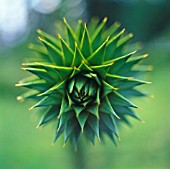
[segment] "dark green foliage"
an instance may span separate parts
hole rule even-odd
[[[124,35],[124,29],[116,34],[120,24],[116,23],[114,24],[108,29],[106,29],[107,17],[99,25],[97,20],[92,20],[88,25],[84,24],[79,20],[77,28],[75,31],[67,22],[64,18],[64,24],[65,38],[58,34],[58,38],[51,36],[38,29],[39,39],[42,43],[42,46],[31,45],[31,48],[35,50],[38,54],[37,62],[23,64],[23,70],[26,70],[35,75],[30,78],[22,81],[16,86],[21,86],[29,88],[31,91],[18,97],[18,100],[22,100],[26,98],[31,98],[37,101],[37,103],[29,109],[43,106],[49,108],[39,123],[39,126],[49,122],[54,119],[58,122],[55,133],[54,142],[64,132],[64,144],[69,140],[73,143],[74,147],[77,148],[80,133],[84,133],[94,145],[95,141],[95,135],[101,141],[103,137],[103,133],[106,133],[116,145],[116,140],[115,135],[118,139],[119,137],[116,124],[121,122],[129,124],[127,117],[128,116],[141,120],[134,112],[132,109],[138,107],[128,99],[134,96],[143,96],[147,95],[134,88],[136,86],[150,83],[145,81],[136,79],[137,74],[138,75],[148,70],[139,68],[134,69],[134,66],[148,55],[137,55],[135,50],[127,54],[124,54],[124,46],[128,46],[127,42],[132,38],[132,34]]]

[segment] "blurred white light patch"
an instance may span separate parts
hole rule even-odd
[[[22,39],[22,37],[25,37],[25,35],[28,30],[28,19],[27,4],[26,0],[0,0],[0,39],[7,44],[12,44],[12,42],[15,46],[15,40],[16,42],[16,43]]]
[[[54,12],[59,6],[61,2],[61,0],[32,0],[31,3],[32,8],[36,11],[40,13],[42,13],[46,14]]]

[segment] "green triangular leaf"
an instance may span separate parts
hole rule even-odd
[[[71,119],[67,121],[69,122],[66,123],[66,127],[64,135],[64,143],[66,143],[69,138],[74,130],[75,127],[76,129],[76,123],[74,118]]]
[[[128,79],[124,82],[119,84],[118,88],[119,87],[121,89],[129,89],[134,87],[137,86],[144,84],[151,84],[151,82],[149,82],[141,80],[130,78]]]
[[[89,115],[87,122],[88,124],[92,129],[97,136],[100,141],[99,130],[99,119],[96,117],[92,115]]]
[[[123,90],[118,92],[125,97],[129,97],[133,96],[140,97],[145,96],[149,96],[149,94],[139,91],[135,89],[126,89],[128,90]]]
[[[108,63],[110,64],[104,64],[97,66],[91,66],[90,68],[92,69],[96,72],[103,78],[107,77],[106,76],[106,72],[107,74],[109,67],[110,69],[110,65],[111,67],[113,63]]]
[[[39,94],[39,91],[35,90],[30,90],[32,91],[29,91],[17,97],[17,100],[20,101],[24,101],[24,99],[31,98],[29,99],[33,98],[31,99],[37,99],[37,94]]]
[[[65,85],[65,81],[61,81],[63,82],[58,83],[49,89],[38,95],[39,96],[49,95],[57,92],[62,93],[63,91],[63,89]]]
[[[109,72],[110,74],[114,74],[118,72],[126,62],[132,55],[136,53],[136,51],[132,52],[128,54],[117,58],[109,61],[108,62],[112,63],[110,62],[114,62],[114,64],[110,67]]]
[[[103,61],[105,53],[106,45],[109,39],[109,36],[102,45],[94,52],[93,53],[92,55],[88,57],[87,61],[88,61],[93,65],[101,65]]]
[[[61,113],[59,120],[58,130],[60,130],[60,129],[63,125],[67,123],[67,121],[73,117],[74,115],[73,111],[69,111],[67,112]],[[61,109],[60,108],[60,110],[61,110]]]
[[[110,26],[107,30],[106,29],[104,33],[103,31],[103,38],[105,38],[109,36],[112,36],[110,37],[114,36],[115,33],[120,26],[120,23],[116,22]]]
[[[65,18],[64,17],[64,22],[67,28],[67,33],[69,42],[69,46],[70,46],[73,51],[75,47],[75,41],[77,41],[77,37],[74,31],[71,27],[67,22]]]
[[[103,44],[102,39],[102,33],[105,25],[107,21],[107,18],[104,18],[101,24],[97,27],[92,36],[91,42],[92,40],[92,45],[93,51],[97,50],[97,49],[101,44],[102,42]]]
[[[74,111],[75,110],[77,118],[78,116],[79,118],[80,113],[84,110],[84,107],[80,106],[73,106]]]
[[[122,31],[115,36],[111,38],[107,44],[106,49],[104,61],[106,61],[110,59],[113,59],[114,57],[114,53],[116,49],[118,41],[123,33],[124,33],[125,29],[122,30]]]
[[[57,140],[60,135],[64,132],[66,124],[65,126],[65,124],[63,125],[62,125],[59,129],[57,125],[57,127],[53,141],[54,142]],[[59,126],[59,123],[58,124]]]
[[[111,85],[105,81],[103,79],[102,83],[103,81],[103,97],[109,94],[110,93],[111,93],[116,90],[119,90],[119,88],[117,88]]]
[[[40,121],[38,125],[38,126],[42,126],[41,125],[50,121],[57,117],[58,113],[59,113],[58,108],[58,106],[52,106],[52,108],[50,108]]]
[[[117,45],[117,47],[119,47],[123,45],[129,41],[133,36],[133,34],[131,33],[127,35],[120,39],[120,40]]]
[[[74,56],[74,52],[73,51],[69,46],[60,35],[58,35],[61,42],[62,47],[63,57],[65,61],[65,65],[67,66],[71,66]]]
[[[99,119],[99,105],[97,104],[95,104],[89,108],[88,111],[95,116],[95,117]]]
[[[79,127],[76,127],[73,132],[71,136],[71,141],[74,147],[75,151],[77,151],[78,147],[78,142],[81,131]]]
[[[78,121],[80,125],[82,132],[83,132],[85,124],[87,120],[89,113],[87,112],[82,112],[78,117]]]
[[[110,100],[114,100],[115,101],[111,102],[111,104],[116,105],[128,107],[132,107],[137,108],[137,106],[127,99],[117,92],[115,90],[113,95],[112,93],[109,97]]]
[[[109,115],[104,113],[103,115],[102,113],[101,119],[102,123],[106,125],[104,126],[108,126],[106,127],[111,131],[119,138],[119,136],[116,126],[114,119],[113,117],[112,119],[112,115]]]
[[[41,64],[45,67],[43,68],[49,67],[47,68],[55,69],[58,73],[61,78],[61,79],[65,80],[66,77],[70,75],[73,70],[73,68],[71,67],[55,66],[53,65],[49,65]]]
[[[76,35],[77,33],[78,41],[78,42],[79,47],[83,36],[84,27],[83,26],[82,20],[78,20],[78,24],[76,32],[77,32]]]
[[[55,81],[48,73],[47,71],[43,69],[33,68],[22,68],[22,70],[26,70],[34,74],[40,78],[46,80],[48,82],[53,84]]]
[[[82,38],[80,48],[82,53],[85,58],[87,58],[91,55],[92,51],[92,50],[89,34],[85,23],[84,28],[83,37]]]
[[[83,61],[87,63],[87,60],[86,60],[81,52],[78,47],[77,44],[75,44],[76,48],[75,47],[74,59],[73,57],[72,67],[75,66],[79,66],[82,62]]]
[[[123,37],[118,41],[116,50],[115,50],[114,54],[114,58],[116,58],[121,55],[124,54],[123,51],[124,47],[133,36],[134,35],[130,33],[130,34],[127,35]]]
[[[120,118],[116,113],[113,108],[107,96],[106,96],[104,100],[103,99],[101,106],[100,104],[100,109],[99,110],[103,112],[108,114],[113,115],[118,119],[120,119]]]
[[[136,114],[135,114],[133,110],[127,107],[119,106],[114,106],[115,111],[118,113],[119,113],[120,117],[128,115],[140,121],[142,121],[142,119]]]
[[[106,125],[106,124],[101,121],[100,120],[100,125],[101,135],[104,131],[106,133],[116,146],[117,146],[117,142],[113,134],[113,130],[109,129]],[[101,137],[101,136],[100,135],[100,137]]]
[[[76,82],[75,86],[78,91],[79,92],[80,92],[85,84],[86,84],[87,80],[87,79],[80,77],[77,79],[76,78]]]
[[[28,87],[26,88],[35,89],[41,91],[41,92],[46,90],[50,87],[49,83],[48,85],[44,79],[39,79],[41,80],[37,79],[29,82],[20,82],[17,84],[15,85],[17,86]]]
[[[59,40],[50,35],[43,31],[39,29],[37,31],[38,35],[39,33],[41,37],[45,40],[50,43],[54,46],[60,50],[61,48],[61,46]]]
[[[30,110],[37,107],[47,106],[52,105],[56,105],[60,104],[61,100],[60,102],[60,97],[59,96],[55,97],[51,97],[47,96],[42,99],[37,103],[28,110]]]
[[[85,133],[92,143],[94,146],[95,142],[95,133],[91,127],[87,124],[86,123],[84,129]]]
[[[94,33],[98,25],[99,21],[99,19],[95,17],[93,17],[88,24],[88,30],[91,37]]]
[[[47,50],[49,54],[48,56],[49,56],[51,61],[52,61],[53,64],[58,65],[63,65],[64,63],[64,58],[62,56],[61,51],[54,46],[50,43],[43,39],[39,37],[39,40],[43,43]]]
[[[86,71],[88,71],[92,72],[93,70],[84,62],[86,61],[82,61],[81,65],[78,67],[78,69]]]
[[[73,78],[69,83],[68,85],[68,89],[70,94],[74,91],[73,90],[75,84],[75,80]]]
[[[69,108],[67,100],[63,97],[61,103],[60,112],[59,113],[59,117],[64,113],[68,111],[70,108]]]
[[[38,58],[36,58],[36,61],[40,60],[45,61],[49,63],[53,63],[53,61],[49,58],[47,50],[45,47],[45,46],[36,45],[34,44],[30,44],[28,47],[33,50],[37,52],[35,53],[38,54]]]
[[[125,63],[127,64],[122,65],[124,66],[119,70],[120,75],[121,74],[124,74],[130,71],[133,67],[134,66],[143,59],[147,57],[148,55],[149,54],[145,54],[143,55],[137,56],[129,58],[129,61]]]

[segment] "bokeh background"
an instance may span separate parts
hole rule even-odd
[[[35,169],[39,168],[44,169],[75,169],[77,168],[86,169],[169,169],[170,167],[170,70],[170,0],[0,0],[0,168],[5,169]],[[122,22],[122,28],[125,27],[128,32],[133,32],[134,36],[133,41],[139,41],[143,43],[143,53],[149,53],[150,57],[143,63],[151,65],[155,68],[147,77],[153,84],[144,88],[155,95],[154,99],[150,98],[144,98],[140,101],[136,100],[134,102],[143,108],[136,111],[145,121],[145,125],[131,118],[133,127],[122,126],[120,131],[121,141],[119,146],[115,147],[108,138],[104,144],[97,142],[95,147],[89,143],[83,143],[82,150],[79,155],[71,149],[69,145],[62,149],[62,137],[56,144],[51,147],[51,142],[54,131],[54,125],[49,125],[35,130],[39,117],[36,111],[27,111],[32,104],[29,102],[20,104],[16,100],[16,96],[22,93],[24,90],[15,87],[15,83],[28,74],[20,70],[21,63],[31,54],[27,47],[29,43],[35,42],[37,38],[36,29],[39,28],[51,34],[56,32],[55,24],[56,20],[61,20],[65,16],[70,23],[80,18],[87,22],[93,16],[101,18],[107,16],[110,24],[116,21]]]

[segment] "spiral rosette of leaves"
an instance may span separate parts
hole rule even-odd
[[[44,115],[38,125],[38,127],[55,119],[57,124],[54,141],[64,132],[64,143],[70,140],[76,149],[81,132],[94,144],[96,136],[101,141],[104,139],[103,134],[108,135],[115,144],[119,135],[117,129],[117,124],[122,122],[129,124],[128,115],[140,120],[142,120],[134,113],[133,109],[138,107],[128,99],[136,95],[138,97],[146,95],[135,88],[136,86],[150,83],[136,78],[150,69],[148,67],[139,65],[138,62],[147,57],[147,54],[139,55],[134,51],[129,51],[133,48],[126,43],[132,38],[132,34],[123,33],[126,30],[119,31],[120,24],[116,22],[106,30],[107,17],[101,22],[97,19],[92,19],[87,26],[80,19],[75,27],[71,27],[64,18],[64,23],[57,24],[58,37],[54,37],[40,30],[38,30],[40,44],[36,45],[31,44],[29,47],[36,51],[34,56],[30,58],[30,62],[24,63],[22,69],[30,72],[34,75],[19,82],[16,86],[22,86],[30,89],[28,92],[18,97],[18,100],[33,99],[37,102],[31,109],[38,107],[44,107]]]

